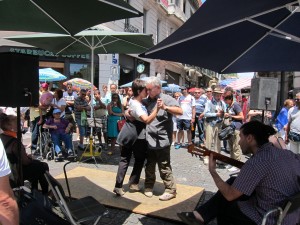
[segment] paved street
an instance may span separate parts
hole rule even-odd
[[[193,157],[187,152],[187,149],[180,149],[176,150],[172,146],[171,157],[172,167],[177,183],[192,186],[200,186],[205,188],[205,193],[202,197],[199,203],[200,204],[204,201],[210,198],[213,193],[217,190],[215,185],[209,173],[207,168],[199,158]],[[108,217],[103,218],[99,224],[105,224],[118,225],[122,224],[131,225],[143,225],[166,224],[164,225],[179,224],[171,221],[163,220],[132,213],[122,210],[110,208]],[[100,162],[98,165],[99,169],[104,171],[117,172],[119,157],[119,150],[114,155],[110,156],[104,154],[106,163]],[[59,174],[63,173],[63,165],[68,161],[62,162],[55,162],[52,160],[48,162],[51,174],[55,176]],[[78,166],[82,166],[92,168],[96,168],[92,160],[87,163],[72,163],[67,166],[67,171]],[[230,173],[225,169],[217,169],[223,179],[227,179]],[[26,133],[23,137],[23,144],[30,144],[30,133]],[[130,174],[132,167],[129,167],[127,174]],[[216,222],[211,222],[210,225],[216,225]],[[161,180],[158,173],[157,174],[157,179]],[[144,177],[144,171],[141,176]]]

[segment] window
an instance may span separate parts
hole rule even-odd
[[[70,78],[81,78],[89,81],[91,80],[90,73],[90,65],[88,64],[74,63],[70,63]]]
[[[161,21],[159,20],[157,20],[157,24],[156,35],[156,42],[157,44],[160,40],[160,31]]]
[[[174,28],[170,27],[169,34],[170,35],[174,32]]]
[[[144,16],[143,14],[143,33],[147,33],[147,15],[148,11],[144,9],[143,12]]]
[[[127,24],[127,27],[130,23],[130,19],[128,18],[127,18],[125,20],[125,27]],[[125,0],[125,3],[126,1],[129,5],[131,1],[129,0]]]

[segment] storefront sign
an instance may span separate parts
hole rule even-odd
[[[139,73],[143,73],[145,69],[145,65],[143,64],[139,64],[137,67],[137,72]]]
[[[112,54],[112,64],[116,64],[114,65],[118,64],[118,59],[117,54]]]
[[[56,55],[52,52],[46,50],[34,49],[16,48],[10,48],[9,51],[11,52],[23,54],[39,56],[56,57],[58,57],[58,55]],[[74,54],[70,55],[60,55],[60,57],[64,58],[81,59],[90,59],[90,55],[88,54]]]

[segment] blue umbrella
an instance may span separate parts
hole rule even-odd
[[[59,81],[67,79],[67,77],[60,73],[50,68],[47,68],[43,69],[39,69],[39,79],[40,81],[49,82]]]
[[[169,92],[173,92],[171,93],[177,92],[181,92],[180,86],[176,84],[168,84],[167,86],[162,88],[164,91]]]
[[[132,86],[132,82],[128,82],[130,83],[127,83],[123,85],[120,86],[120,88],[132,87],[130,86]],[[161,80],[162,86],[164,86],[168,83],[166,81]],[[144,77],[142,78],[140,79],[146,81],[151,77]]]

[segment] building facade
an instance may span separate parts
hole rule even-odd
[[[175,62],[171,62],[157,59],[147,59],[141,58],[137,55],[116,54],[119,56],[109,54],[107,55],[99,55],[99,85],[114,83],[121,85],[131,81],[136,78],[146,76],[156,76],[163,80],[165,80],[169,83],[173,83],[181,85],[198,86],[198,77],[202,76],[195,68]],[[135,8],[144,13],[143,17],[121,20],[107,23],[103,25],[113,30],[118,31],[152,34],[154,44],[157,44],[166,38],[179,28],[199,7],[199,2],[195,0],[127,0],[127,2]],[[119,66],[119,76],[114,76],[111,72],[110,67]],[[118,57],[118,63],[113,65],[113,57]]]

